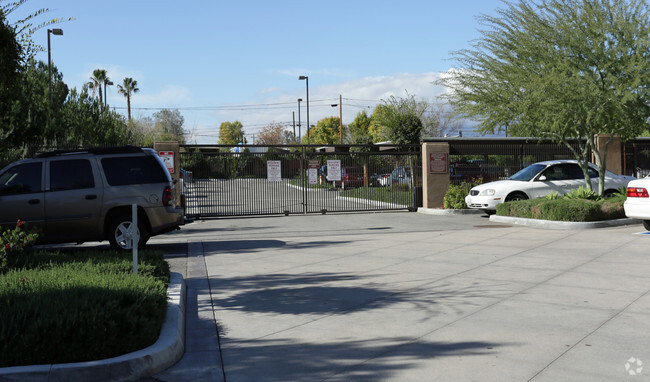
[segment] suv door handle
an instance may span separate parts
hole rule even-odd
[[[28,204],[33,205],[38,204],[40,203],[40,199],[30,199],[28,202]]]
[[[85,198],[87,200],[93,200],[97,199],[97,195],[93,194],[88,194],[90,195],[86,195]]]

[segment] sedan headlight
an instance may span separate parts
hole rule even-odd
[[[481,191],[479,195],[482,196],[493,196],[495,193],[495,189],[486,189],[482,191]]]

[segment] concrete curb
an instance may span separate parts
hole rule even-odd
[[[102,360],[76,363],[26,366],[0,368],[0,381],[65,381],[82,380],[105,381],[131,381],[153,375],[168,368],[180,360],[184,353],[185,333],[185,283],[180,273],[171,272],[168,290],[169,299],[166,317],[159,338],[153,345],[141,350],[116,357]]]
[[[484,211],[475,209],[446,209],[428,208],[424,208],[420,207],[417,211],[419,213],[434,215],[479,215],[479,214],[483,215],[487,214]]]
[[[642,220],[628,218],[591,222],[572,222],[554,221],[535,219],[491,215],[489,219],[492,222],[512,224],[548,229],[571,229],[575,230],[613,227],[629,225],[640,224]]]

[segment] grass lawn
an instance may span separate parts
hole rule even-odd
[[[404,192],[404,188],[395,189],[391,187],[361,187],[357,188],[347,189],[341,191],[340,196],[359,198],[408,206],[411,206],[413,202],[412,192],[409,190]]]
[[[0,276],[0,367],[42,364],[78,362],[109,358],[145,348],[157,340],[165,318],[167,303],[167,285],[169,281],[169,268],[160,251],[141,251],[139,255],[138,275],[132,274],[132,254],[111,251],[38,252],[34,251],[26,254],[15,268]]]

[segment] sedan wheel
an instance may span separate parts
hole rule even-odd
[[[510,195],[506,198],[506,202],[523,200],[527,200],[528,198],[525,194],[518,192],[517,192]]]

